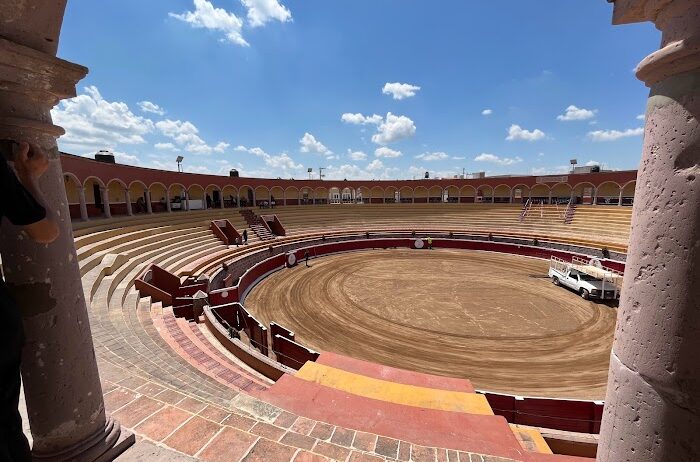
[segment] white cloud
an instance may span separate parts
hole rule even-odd
[[[590,160],[584,164],[586,165],[584,166],[599,166],[601,165],[600,162],[594,160]]]
[[[384,165],[380,159],[375,159],[371,162],[370,162],[366,168],[369,171],[373,171],[380,170],[384,168]]]
[[[250,27],[259,27],[272,20],[283,22],[291,21],[292,17],[291,12],[284,5],[280,4],[278,0],[241,0],[241,2],[248,10],[247,16]]]
[[[486,153],[482,153],[474,158],[475,161],[480,162],[486,162],[493,163],[504,166],[511,165],[522,162],[524,160],[518,156],[514,158],[503,157],[503,158],[493,154]]]
[[[531,131],[522,128],[518,125],[512,124],[508,131],[508,135],[506,140],[511,141],[517,140],[532,141],[536,141],[542,139],[546,136],[544,132],[538,129]]]
[[[539,176],[546,175],[553,175],[570,173],[570,166],[566,165],[550,167],[542,167],[532,168],[530,171],[531,175],[535,175]]]
[[[566,109],[564,114],[557,116],[557,120],[564,121],[576,121],[592,119],[598,111],[596,110],[591,110],[580,108],[574,105],[569,105]]]
[[[482,110],[481,114],[485,116],[488,116],[493,114],[493,110],[491,109],[486,109]]]
[[[375,150],[375,156],[377,157],[390,158],[396,158],[401,156],[403,154],[399,151],[393,150],[387,147],[380,147]]]
[[[205,28],[209,30],[222,32],[225,36],[225,40],[242,46],[250,46],[242,36],[242,31],[243,21],[234,14],[229,12],[222,8],[215,8],[212,3],[206,0],[194,0],[195,11],[187,11],[181,14],[169,13],[169,16],[188,23],[196,28]]]
[[[286,174],[290,172],[300,172],[303,168],[303,164],[297,164],[285,151],[279,155],[275,156],[269,154],[259,147],[248,148],[239,145],[235,149],[236,151],[247,152],[261,158],[267,166],[276,169],[281,170]]]
[[[615,141],[622,138],[641,136],[644,132],[644,128],[640,127],[640,128],[631,129],[627,129],[623,131],[613,130],[600,130],[589,132],[588,135],[594,142],[600,142]]]
[[[425,161],[434,161],[447,159],[449,157],[447,153],[441,152],[433,152],[431,153],[425,153],[415,156],[415,158],[424,160]]]
[[[175,151],[178,150],[173,143],[156,143],[154,144],[154,148],[160,150],[171,150]]]
[[[182,147],[188,152],[199,154],[209,154],[213,152],[223,153],[230,145],[222,140],[213,146],[208,145],[199,135],[199,130],[191,122],[187,121],[173,120],[167,119],[162,121],[157,122],[155,126],[163,135],[175,141],[177,145]]]
[[[416,92],[421,89],[421,87],[409,84],[403,83],[396,82],[392,83],[386,83],[383,88],[382,91],[383,94],[392,95],[393,99],[397,100],[401,100],[407,98],[415,96]]]
[[[453,156],[452,159],[455,160],[463,160],[467,158],[463,156],[462,156]]]
[[[383,122],[383,117],[379,115],[375,114],[371,116],[365,116],[360,113],[345,113],[341,115],[341,120],[346,123],[358,125],[362,125],[371,124],[378,125]]]
[[[299,140],[301,147],[299,152],[306,153],[315,153],[327,155],[331,155],[333,153],[328,148],[319,141],[312,135],[310,133],[306,132],[303,137]]]
[[[137,103],[142,112],[153,113],[161,116],[165,114],[165,110],[161,107],[156,104],[149,101],[142,101]]]
[[[354,152],[349,149],[348,150],[348,157],[353,160],[357,161],[361,160],[365,160],[367,158],[367,154],[361,151],[354,151]]]
[[[378,144],[385,145],[396,141],[414,136],[416,131],[416,127],[413,121],[409,118],[405,116],[397,116],[389,112],[386,117],[386,118],[378,127],[378,133],[372,136],[372,141]]]
[[[646,116],[645,114],[640,114],[636,116],[636,119],[639,120],[645,120]]]
[[[113,148],[120,144],[127,144],[132,145],[146,143],[144,136],[154,131],[154,124],[150,119],[135,115],[129,108],[126,103],[105,101],[96,86],[89,86],[84,89],[85,93],[61,102],[51,112],[54,123],[66,129],[66,134],[60,138],[61,144],[84,150],[98,150],[104,148]]]

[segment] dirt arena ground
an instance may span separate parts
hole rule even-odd
[[[604,399],[610,351],[615,327],[616,309],[581,299],[577,294],[552,284],[547,278],[548,262],[524,257],[485,252],[440,250],[406,250],[380,250],[346,253],[311,260],[311,269],[301,265],[272,274],[252,290],[245,302],[246,308],[265,324],[274,321],[294,331],[301,343],[319,351],[330,351],[406,369],[471,379],[476,388],[532,396]]]

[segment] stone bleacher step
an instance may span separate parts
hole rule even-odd
[[[444,411],[397,404],[391,402],[366,398],[285,374],[260,399],[298,415],[351,429],[385,436],[424,446],[446,448],[525,461],[527,456],[503,416],[478,415],[461,412]]]
[[[323,352],[316,361],[317,364],[321,364],[368,377],[389,381],[401,384],[410,385],[421,387],[470,393],[476,392],[469,380],[428,374],[405,370],[369,362],[330,352]]]

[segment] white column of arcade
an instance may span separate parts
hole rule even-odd
[[[105,188],[100,188],[103,206],[104,209],[103,214],[105,218],[112,218],[111,211],[109,193],[109,188],[107,187],[103,187]]]
[[[87,208],[85,193],[84,187],[82,185],[78,186],[78,190],[80,209],[81,220],[86,221],[89,219]]]

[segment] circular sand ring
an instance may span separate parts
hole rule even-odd
[[[506,254],[457,250],[443,250],[427,253],[404,250],[349,252],[320,258],[312,269],[291,269],[271,275],[252,290],[245,301],[246,308],[265,323],[274,321],[294,331],[301,343],[317,350],[332,351],[393,366],[430,373],[470,378],[477,387],[509,393],[591,399],[603,398],[607,377],[608,361],[615,320],[615,309],[583,300],[574,293],[552,285],[546,277],[547,263],[541,260]]]

